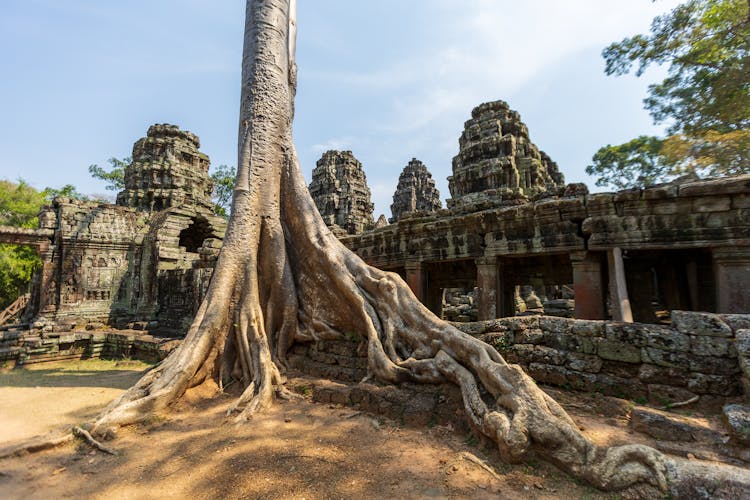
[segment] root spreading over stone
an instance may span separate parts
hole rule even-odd
[[[533,454],[604,490],[619,490],[635,486],[666,492],[687,469],[653,449],[639,444],[603,449],[586,438],[565,411],[517,366],[508,364],[493,348],[438,319],[418,301],[399,276],[370,267],[341,244],[323,223],[304,183],[292,141],[293,100],[296,87],[295,45],[295,0],[248,0],[244,46],[238,172],[230,224],[206,299],[180,348],[106,409],[94,424],[93,433],[102,433],[111,427],[141,421],[174,402],[189,388],[213,378],[220,386],[238,382],[245,388],[229,413],[234,421],[243,421],[272,404],[276,397],[289,397],[283,386],[287,352],[294,342],[342,338],[354,332],[368,341],[368,374],[385,382],[454,383],[460,387],[468,417],[474,428],[497,443],[507,461],[521,461]],[[742,477],[743,470],[736,469],[731,477]]]

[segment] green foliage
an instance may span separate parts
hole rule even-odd
[[[41,263],[34,250],[28,247],[15,245],[0,244],[0,311],[6,308],[21,295],[27,291],[33,273]]]
[[[24,181],[20,179],[17,184],[6,180],[0,180],[0,225],[29,228],[34,228],[37,224],[37,215],[45,200],[44,194],[39,192]]]
[[[0,311],[8,306],[20,295],[26,292],[32,273],[40,263],[38,256],[31,248],[14,245],[0,244]],[[38,213],[45,201],[45,195],[39,192],[22,180],[16,183],[5,180],[0,180],[0,225],[30,228],[36,227]]]
[[[688,0],[668,13],[654,19],[650,35],[638,35],[610,45],[602,52],[606,62],[606,74],[622,75],[631,71],[634,64],[639,63],[635,74],[640,75],[651,64],[668,64],[668,77],[662,82],[651,86],[645,104],[657,123],[670,122],[670,133],[715,130],[722,133],[750,128],[750,17],[748,0]]]
[[[659,138],[647,136],[641,136],[624,144],[614,146],[610,145],[599,149],[593,158],[593,164],[586,167],[586,173],[597,177],[596,186],[613,186],[618,189],[624,189],[651,185],[664,180],[668,177],[671,167],[668,160],[662,153],[663,141]]]
[[[651,64],[668,65],[668,76],[661,82],[650,86],[648,96],[644,102],[655,122],[668,124],[667,138],[640,137],[622,145],[602,147],[595,155],[586,173],[597,176],[597,186],[611,185],[619,188],[636,187],[667,181],[685,173],[714,176],[750,173],[750,47],[750,0],[687,0],[668,13],[653,19],[650,35],[636,35],[609,46],[603,52],[607,75],[622,75],[634,70],[639,77]]]
[[[41,192],[46,202],[51,202],[57,197],[73,198],[79,200],[86,201],[90,199],[88,196],[78,192],[76,187],[70,184],[66,184],[61,188],[57,189],[53,188],[46,188]]]
[[[113,191],[121,191],[125,186],[124,178],[125,168],[132,162],[132,158],[124,158],[121,160],[113,157],[108,160],[109,168],[105,168],[101,167],[96,164],[93,164],[88,167],[89,172],[94,178],[102,180],[106,183],[105,189]]]
[[[215,205],[214,210],[217,215],[227,217],[231,209],[231,205],[236,181],[236,170],[232,167],[225,165],[220,165],[213,170],[210,177],[214,185],[212,196]]]

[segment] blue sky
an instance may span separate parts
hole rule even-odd
[[[659,69],[640,77],[605,77],[600,52],[608,43],[648,30],[651,18],[677,5],[674,0],[299,0],[298,27],[299,82],[294,137],[306,178],[325,149],[350,149],[363,163],[378,214],[390,215],[390,205],[399,173],[413,156],[425,162],[436,180],[443,200],[449,196],[446,177],[451,174],[451,160],[458,150],[458,138],[473,106],[488,100],[503,99],[520,112],[534,142],[558,163],[568,182],[594,182],[583,172],[595,151],[603,145],[620,143],[641,134],[659,133],[642,107],[648,83],[663,76]],[[244,4],[241,0],[1,0],[0,17],[0,178],[24,179],[40,189],[72,183],[85,193],[104,193],[103,184],[89,177],[87,165],[130,155],[132,145],[154,123],[173,123],[198,135],[213,164],[236,165],[236,142]]]

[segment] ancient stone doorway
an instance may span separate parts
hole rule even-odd
[[[209,223],[206,218],[198,216],[191,219],[191,224],[185,229],[180,232],[179,239],[179,246],[185,248],[187,252],[193,253],[197,253],[205,240],[212,237],[212,231]]]

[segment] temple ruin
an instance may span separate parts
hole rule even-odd
[[[400,176],[393,198],[391,225],[382,216],[375,224],[364,169],[351,152],[327,151],[318,162],[309,188],[326,223],[337,231],[341,241],[370,264],[399,273],[426,307],[496,347],[508,360],[519,363],[539,382],[649,400],[693,398],[706,408],[750,391],[750,336],[750,247],[750,176],[683,181],[614,193],[590,193],[582,184],[565,184],[557,166],[533,144],[518,114],[499,101],[476,107],[460,138],[450,183],[452,197],[443,209],[427,166],[412,158]],[[25,315],[31,330],[12,328],[0,331],[0,359],[25,363],[99,355],[130,355],[158,361],[168,353],[166,338],[183,334],[203,299],[227,224],[212,212],[209,158],[199,151],[198,137],[171,125],[154,125],[133,147],[133,163],[126,168],[125,188],[114,205],[60,198],[41,211],[39,230],[0,227],[0,242],[33,245],[42,256],[43,266],[35,277]],[[367,364],[361,345],[347,341],[294,347],[293,365],[306,373],[346,381],[360,380]]]
[[[335,151],[331,150],[324,153],[312,173],[312,179],[309,189],[313,199],[326,224],[333,229],[337,235],[350,234],[359,234],[373,227],[375,223],[373,216],[374,206],[371,200],[371,195],[362,165],[354,156],[351,151]]]
[[[32,282],[30,303],[25,315],[41,330],[97,329],[106,325],[118,328],[134,327],[178,335],[184,332],[201,302],[224,236],[227,221],[213,214],[211,198],[212,184],[208,175],[209,157],[199,151],[198,137],[173,125],[153,125],[133,147],[132,162],[125,170],[125,190],[118,194],[116,205],[58,197],[40,213],[38,231],[0,228],[1,241],[35,246],[42,258],[42,267]]]
[[[403,215],[415,212],[434,212],[442,208],[439,191],[435,187],[435,182],[427,168],[421,161],[413,158],[403,170],[399,177],[391,208],[392,216],[388,222],[396,223]]]
[[[479,105],[472,110],[472,118],[465,123],[464,130],[459,139],[459,153],[453,160],[453,175],[448,178],[451,197],[448,201],[448,208],[462,208],[466,211],[475,211],[484,207],[506,203],[515,200],[526,200],[542,193],[550,192],[555,195],[564,185],[564,178],[553,161],[530,141],[528,129],[517,112],[510,109],[505,101],[494,101]]]

